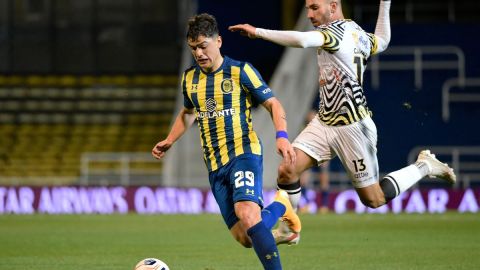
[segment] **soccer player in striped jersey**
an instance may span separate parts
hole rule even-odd
[[[392,172],[380,179],[377,157],[377,131],[365,98],[362,80],[368,58],[372,55],[383,51],[387,48],[391,36],[389,12],[391,1],[381,0],[375,33],[366,32],[352,20],[345,20],[342,10],[341,0],[306,0],[307,15],[316,30],[305,32],[268,30],[254,27],[248,24],[235,25],[228,28],[232,31],[237,31],[251,38],[261,38],[285,46],[305,48],[316,46],[319,70],[319,83],[320,107],[317,115],[293,142],[297,157],[295,165],[281,164],[279,168],[278,186],[288,191],[293,207],[297,206],[300,195],[300,185],[297,179],[302,172],[309,168],[338,156],[347,172],[362,202],[368,207],[377,208],[387,203],[426,176],[441,178],[452,184],[457,180],[452,169],[446,164],[442,163],[428,150],[421,151],[416,162],[402,169]],[[277,243],[298,243],[298,235],[281,233],[284,230],[275,232]]]
[[[235,60],[220,54],[222,39],[219,35],[217,23],[214,17],[208,14],[201,14],[191,18],[188,23],[187,40],[196,64],[184,72],[182,78],[182,85],[184,100],[184,107],[178,115],[167,137],[155,145],[152,151],[153,156],[158,159],[162,158],[167,150],[179,139],[196,118],[200,132],[200,140],[203,148],[204,160],[209,172],[209,180],[212,191],[227,226],[236,240],[246,247],[253,247],[265,269],[282,269],[280,257],[271,229],[280,217],[289,225],[290,230],[300,232],[301,223],[289,201],[288,194],[284,191],[278,191],[273,203],[263,209],[262,188],[262,144],[252,128],[251,107],[254,102],[262,105],[271,115],[274,126],[277,132],[276,139],[277,152],[282,155],[285,163],[293,165],[295,161],[295,152],[288,139],[286,119],[284,109],[252,64]]]

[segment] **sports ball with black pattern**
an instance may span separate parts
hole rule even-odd
[[[158,259],[154,258],[146,258],[137,263],[134,269],[135,270],[170,270],[166,263]]]

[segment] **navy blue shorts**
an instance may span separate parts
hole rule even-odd
[[[263,197],[262,192],[263,180],[262,176],[263,172],[263,163],[262,156],[253,154],[243,154],[233,159],[229,163],[215,171],[209,173],[209,180],[212,192],[218,204],[224,220],[229,229],[239,221],[234,210],[234,203],[241,201],[251,201],[256,203],[263,209]]]

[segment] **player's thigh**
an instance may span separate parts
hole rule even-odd
[[[303,165],[301,162],[297,169],[304,170],[310,167],[312,160],[317,161],[312,165],[320,164],[331,159],[335,156],[335,153],[331,151],[331,148],[329,144],[328,132],[330,127],[327,126],[319,121],[317,117],[312,120],[302,132],[297,136],[292,144],[297,154],[297,160],[302,159],[302,155],[303,153],[304,158]],[[297,151],[301,151],[302,153],[300,153]]]
[[[229,182],[232,187],[233,197],[233,202],[248,201],[255,203],[261,207],[263,207],[263,196],[262,192],[263,180],[263,163],[262,156],[253,154],[243,154],[235,159],[228,173]]]
[[[245,154],[233,159],[230,163],[214,172],[211,172],[209,178],[212,192],[219,206],[223,219],[230,230],[239,220],[235,212],[235,202],[246,201],[252,202],[260,207],[263,207],[262,181],[262,172],[263,168],[261,156],[252,154]]]
[[[298,180],[302,174],[309,168],[316,165],[316,160],[311,157],[301,150],[296,148],[294,150],[296,154],[296,160],[294,164],[290,164],[283,162],[279,165],[278,172],[279,176],[277,181],[282,184],[288,184]]]
[[[346,126],[335,128],[335,136],[333,141],[332,139],[332,146],[340,159],[355,188],[363,188],[378,182],[379,168],[378,169],[377,151],[376,147],[377,139],[376,128],[373,122],[369,117],[359,122]]]
[[[225,177],[225,175],[228,175],[228,168],[224,167],[220,167],[217,171],[211,172],[210,171],[209,178],[212,193],[218,205],[223,219],[229,230],[239,221],[235,213],[233,197],[233,190],[230,184],[229,178]]]

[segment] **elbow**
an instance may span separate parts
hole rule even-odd
[[[309,46],[309,44],[307,42],[303,41],[301,42],[294,47],[301,48],[308,48]]]
[[[386,36],[379,38],[378,48],[379,46],[379,51],[383,51],[386,50],[389,45],[390,41],[390,36]]]
[[[316,45],[315,43],[308,40],[303,40],[299,41],[296,47],[299,48],[304,48],[317,47],[317,43]]]

